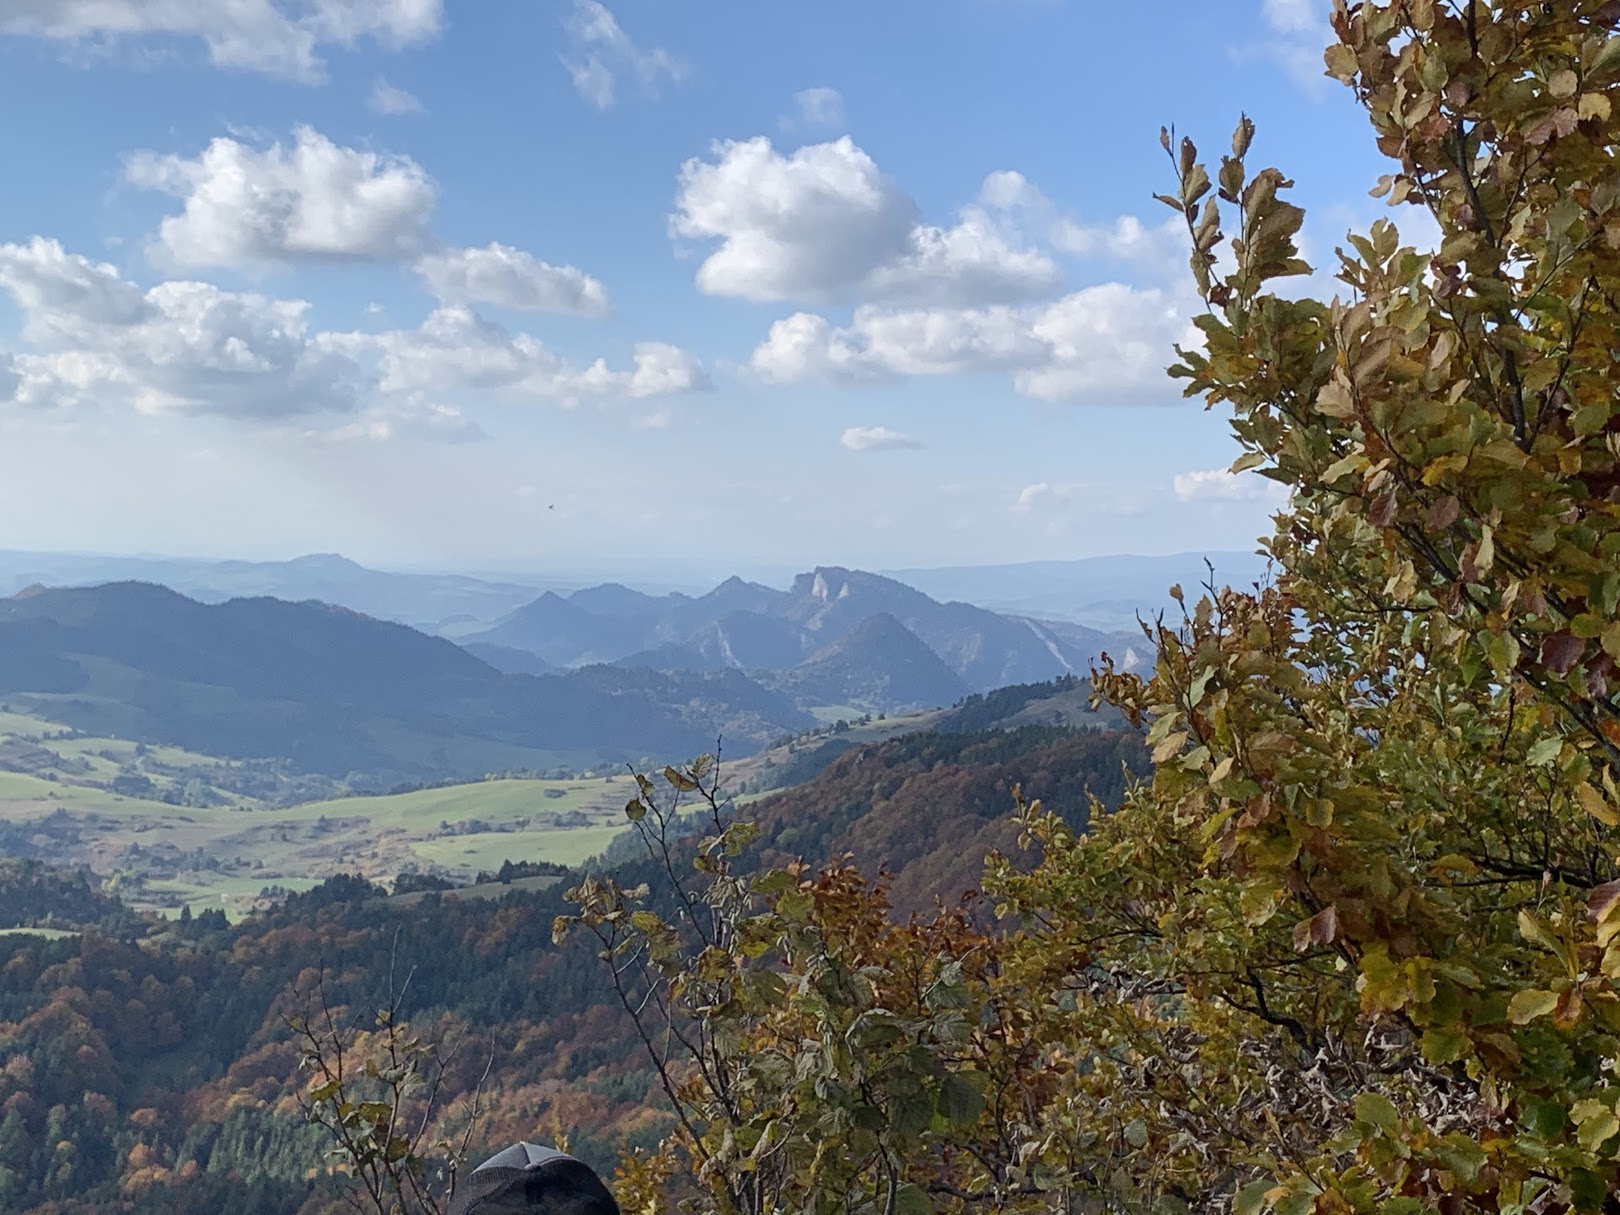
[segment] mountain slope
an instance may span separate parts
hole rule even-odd
[[[984,734],[921,733],[851,749],[806,783],[751,804],[747,812],[761,824],[761,852],[766,863],[779,864],[797,857],[830,859],[853,851],[869,874],[884,866],[894,873],[893,897],[898,912],[925,911],[936,897],[950,902],[979,884],[985,858],[993,849],[1017,853],[1018,826],[1013,814],[1015,785],[1078,828],[1088,821],[1091,795],[1111,807],[1121,797],[1125,770],[1146,771],[1147,751],[1135,733],[1028,726],[1017,730]]]
[[[779,686],[792,687],[803,705],[861,703],[888,710],[924,703],[947,703],[964,692],[1083,673],[1105,648],[1130,662],[1142,656],[1127,651],[1136,638],[1108,634],[1077,624],[1003,615],[963,602],[942,603],[894,579],[841,567],[820,567],[797,577],[786,592],[732,578],[697,599],[677,594],[653,597],[611,583],[563,597],[548,592],[466,642],[522,649],[560,666],[602,662],[659,669],[713,670],[727,668],[773,673]],[[918,639],[956,678],[945,681],[936,670],[915,680],[907,696],[879,693],[879,687],[900,687],[892,678],[874,679],[870,671],[898,672],[922,661],[911,642]],[[883,627],[861,640],[862,663],[817,661],[815,670],[799,670],[816,655],[877,617],[888,617],[899,629]],[[942,693],[947,686],[956,690],[943,702],[919,698]],[[885,638],[899,648],[891,655],[882,653]]]
[[[781,686],[794,692],[801,701],[825,704],[850,704],[865,708],[920,708],[952,703],[971,689],[940,657],[891,614],[872,615],[784,675]]]
[[[562,755],[582,761],[692,754],[711,747],[717,733],[740,755],[776,733],[808,723],[791,702],[732,671],[718,678],[686,673],[580,671],[542,676],[505,674],[446,640],[324,604],[259,599],[204,605],[159,587],[128,583],[95,588],[43,591],[0,602],[0,693],[91,733],[179,745],[232,758],[287,757],[303,770],[335,774],[357,771],[384,778],[469,776],[510,767],[550,766]]]

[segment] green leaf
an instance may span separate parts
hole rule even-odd
[[[1421,1050],[1426,1060],[1435,1065],[1445,1065],[1463,1058],[1470,1048],[1470,1040],[1467,1034],[1458,1028],[1447,1026],[1433,1026],[1424,1031],[1421,1040]]]
[[[1527,752],[1526,760],[1533,767],[1548,767],[1555,763],[1560,756],[1563,746],[1563,739],[1559,736],[1550,736],[1535,743]]]
[[[1578,1168],[1571,1171],[1568,1181],[1572,1202],[1576,1211],[1585,1213],[1601,1211],[1609,1192],[1609,1184],[1602,1176],[1588,1169]]]
[[[1269,1179],[1261,1179],[1246,1185],[1235,1194],[1232,1201],[1232,1215],[1258,1215],[1267,1205],[1267,1196],[1274,1187],[1274,1182]]]
[[[964,1074],[950,1073],[944,1079],[940,1087],[937,1111],[952,1124],[959,1127],[969,1126],[977,1122],[986,1107],[986,1102],[979,1086],[968,1079]]]
[[[1568,1123],[1566,1112],[1563,1106],[1554,1101],[1530,1097],[1523,1105],[1520,1122],[1522,1126],[1530,1133],[1544,1140],[1551,1140],[1562,1134]]]
[[[1400,1132],[1400,1118],[1395,1106],[1383,1095],[1372,1092],[1363,1092],[1354,1099],[1355,1116],[1358,1121],[1377,1128],[1393,1135]]]

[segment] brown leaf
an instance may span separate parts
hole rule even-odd
[[[1566,675],[1575,665],[1586,649],[1586,642],[1567,630],[1562,630],[1548,636],[1542,643],[1539,659],[1545,668],[1555,674]]]
[[[1460,504],[1456,496],[1448,495],[1433,503],[1427,512],[1426,523],[1429,530],[1436,531],[1447,529],[1458,519],[1460,512]]]
[[[1596,922],[1603,922],[1620,903],[1620,878],[1595,887],[1587,896],[1587,905],[1589,913]]]
[[[1556,137],[1566,136],[1573,132],[1578,122],[1578,114],[1574,107],[1565,106],[1552,111],[1525,132],[1524,138],[1527,143],[1537,146],[1544,145]]]
[[[1330,944],[1337,939],[1339,927],[1337,907],[1330,904],[1307,920],[1296,924],[1292,932],[1292,942],[1296,951],[1302,952],[1313,946],[1322,946]]]
[[[1374,501],[1367,514],[1368,522],[1374,527],[1387,528],[1394,522],[1397,511],[1397,503],[1395,493],[1390,490]]]

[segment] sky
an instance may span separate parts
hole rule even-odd
[[[1150,198],[1172,184],[1158,129],[1170,123],[1218,158],[1241,111],[1260,127],[1251,160],[1282,166],[1309,214],[1305,245],[1325,292],[1334,245],[1384,212],[1366,192],[1385,168],[1350,93],[1321,75],[1328,0],[832,0],[800,5],[712,0],[4,0],[0,24],[0,156],[13,167],[0,197],[0,548],[274,559],[326,551],[393,568],[547,569],[911,567],[1252,547],[1280,502],[1270,482],[1224,471],[1238,453],[1225,422],[1163,375],[1195,314],[1179,217]]]

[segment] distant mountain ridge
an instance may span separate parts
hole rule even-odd
[[[401,573],[373,570],[338,554],[311,554],[284,561],[259,562],[0,551],[0,595],[13,594],[31,584],[70,588],[133,581],[159,584],[201,602],[217,603],[236,598],[271,597],[293,601],[318,600],[417,627],[439,628],[453,625],[459,616],[477,627],[528,601],[553,583],[544,578],[500,580],[457,574]]]
[[[1144,644],[1138,633],[1107,633],[1074,623],[1000,614],[964,602],[941,602],[892,578],[834,565],[799,574],[785,592],[733,577],[701,597],[675,593],[653,596],[614,583],[564,595],[548,591],[487,629],[460,639],[503,669],[522,669],[510,656],[521,651],[557,668],[597,663],[707,672],[734,668],[792,694],[800,704],[846,704],[882,710],[947,704],[971,692],[1085,672],[1105,649],[1129,665],[1141,661]]]
[[[35,591],[0,602],[0,697],[90,733],[180,746],[232,758],[286,758],[301,770],[339,775],[355,771],[390,782],[409,777],[465,777],[512,768],[550,766],[569,756],[585,763],[699,753],[722,734],[737,755],[811,721],[789,698],[731,670],[711,674],[587,667],[561,674],[506,674],[445,639],[328,604],[256,598],[209,606],[150,583],[118,583],[95,587]]]

